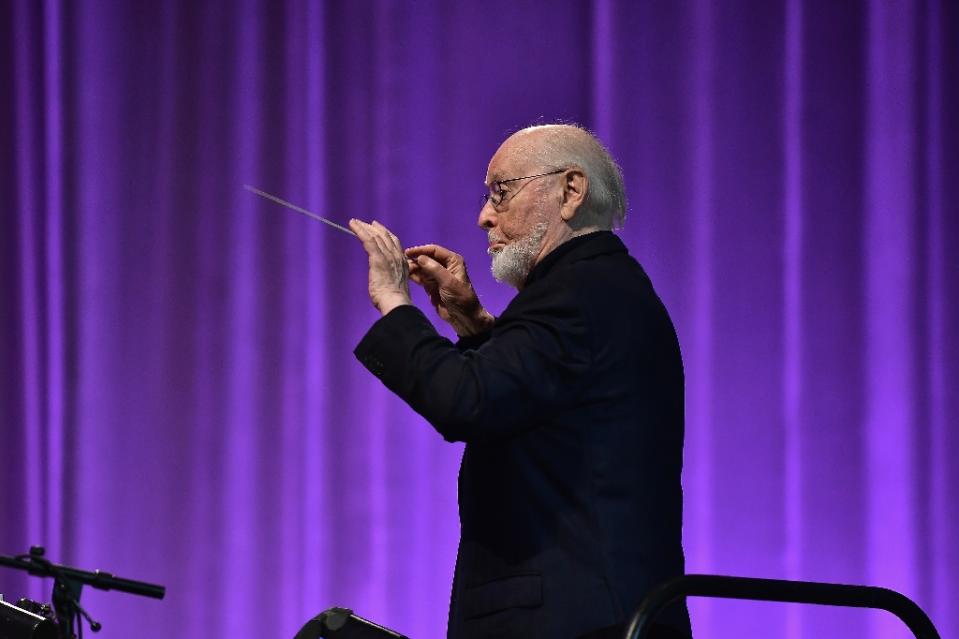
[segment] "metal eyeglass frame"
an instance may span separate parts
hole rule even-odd
[[[558,174],[569,169],[563,168],[548,172],[534,175],[512,178],[504,180],[497,180],[491,183],[489,187],[489,192],[482,196],[482,200],[484,207],[487,202],[491,203],[494,207],[499,205],[504,201],[506,192],[501,185],[513,182],[523,180]]]

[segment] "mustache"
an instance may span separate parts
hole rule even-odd
[[[499,254],[503,249],[505,245],[505,241],[497,236],[491,229],[487,234],[488,242],[487,254],[491,256],[495,256]],[[495,250],[492,248],[494,244],[501,244],[502,246]]]

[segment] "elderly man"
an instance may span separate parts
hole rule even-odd
[[[382,315],[355,349],[359,360],[448,440],[466,442],[459,479],[461,534],[449,614],[448,637],[518,639],[620,636],[630,615],[651,587],[684,571],[681,537],[684,380],[680,352],[674,329],[646,274],[611,229],[625,217],[625,199],[621,172],[602,145],[589,132],[571,125],[547,125],[524,129],[506,139],[491,160],[486,177],[488,192],[477,223],[487,233],[494,277],[519,291],[498,319],[485,310],[475,295],[461,257],[436,244],[403,249],[395,235],[378,223],[349,222],[369,255],[369,296]],[[461,336],[455,345],[438,334],[427,318],[411,303],[407,280],[423,285],[440,316]],[[689,621],[684,605],[668,611],[657,636],[689,636]]]

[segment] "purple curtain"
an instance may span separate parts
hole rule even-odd
[[[419,639],[442,636],[458,528],[455,505],[460,448],[446,443],[352,359],[352,348],[377,316],[366,296],[365,256],[353,239],[254,197],[240,187],[249,182],[337,220],[377,218],[409,245],[437,241],[465,254],[484,304],[498,313],[512,294],[488,276],[484,236],[474,225],[487,161],[501,140],[519,125],[560,119],[581,122],[602,136],[624,168],[632,210],[622,236],[653,278],[677,325],[688,375],[685,544],[689,571],[883,585],[912,596],[929,612],[944,637],[959,636],[959,7],[948,0],[480,2],[92,2],[12,0],[0,10],[0,555],[43,543],[54,560],[168,585],[164,602],[86,589],[82,603],[106,625],[101,637],[290,637],[307,618],[331,605],[344,605]],[[693,600],[693,626],[700,637],[910,637],[889,614],[781,605]],[[48,599],[50,583],[0,569],[0,593]]]

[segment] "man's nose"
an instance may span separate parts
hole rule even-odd
[[[481,209],[477,222],[478,226],[484,229],[490,229],[494,227],[496,222],[496,213],[492,204],[488,201],[486,201]]]

